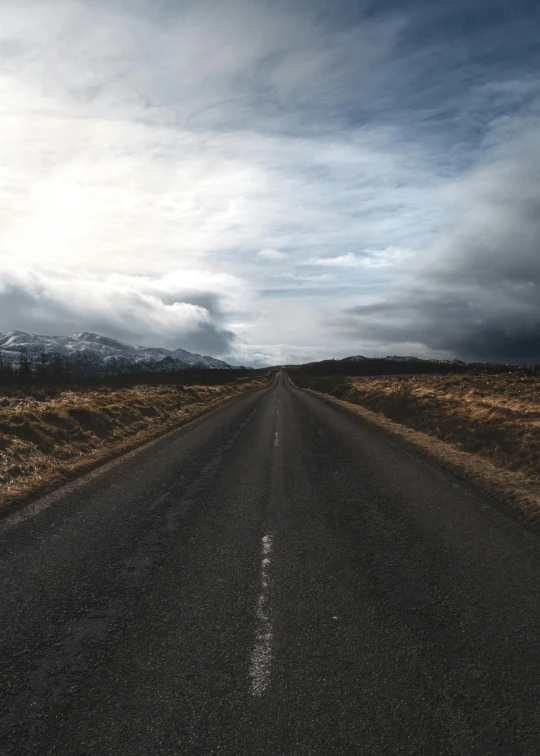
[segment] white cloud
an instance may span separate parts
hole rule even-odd
[[[264,260],[275,261],[286,259],[287,255],[283,252],[272,248],[264,248],[257,253],[257,257]]]
[[[366,265],[366,259],[353,253],[347,253],[347,254],[334,257],[319,257],[311,258],[305,261],[306,264],[327,267],[361,267]]]
[[[405,214],[409,199],[393,187],[413,168],[416,156],[401,154],[391,133],[367,127],[333,137],[332,129],[309,134],[310,107],[320,107],[322,88],[327,98],[343,98],[342,86],[352,75],[353,62],[367,77],[393,43],[398,30],[393,23],[364,23],[344,33],[333,33],[316,22],[310,13],[283,12],[260,3],[184,4],[167,11],[142,3],[132,6],[99,5],[82,0],[41,4],[30,1],[23,6],[11,2],[0,7],[0,49],[11,51],[0,66],[0,115],[2,119],[2,170],[0,195],[1,251],[14,262],[118,271],[166,270],[179,264],[198,267],[198,261],[222,251],[247,251],[264,238],[261,248],[288,249],[291,245],[310,253],[322,245],[344,246],[355,236],[373,234],[378,204],[402,202]],[[272,119],[263,119],[261,94],[269,88],[280,103]],[[361,202],[366,209],[360,218],[350,207]],[[303,96],[291,102],[291,87]],[[315,86],[312,67],[319,70]]]
[[[411,253],[406,250],[392,247],[380,250],[366,249],[360,254],[350,252],[346,254],[333,257],[318,257],[310,258],[304,261],[304,265],[312,265],[325,267],[348,268],[368,268],[381,267],[392,265],[408,256]]]

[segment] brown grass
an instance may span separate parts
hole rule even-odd
[[[345,406],[358,405],[358,414],[415,445],[428,455],[435,457],[457,472],[463,474],[491,494],[526,514],[528,520],[540,521],[540,378],[517,371],[499,375],[425,375],[346,378],[322,388],[334,397],[331,402]]]
[[[17,505],[48,491],[105,461],[149,440],[195,417],[240,393],[262,387],[268,382],[266,376],[256,379],[240,379],[228,385],[208,386],[140,386],[124,389],[73,390],[59,391],[34,391],[27,395],[0,397],[0,512],[7,512]]]

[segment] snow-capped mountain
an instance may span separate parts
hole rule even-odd
[[[222,361],[212,357],[191,353],[182,349],[169,350],[165,349],[130,345],[117,340],[89,332],[76,333],[71,336],[46,336],[30,334],[19,331],[0,333],[0,355],[5,364],[19,365],[21,353],[27,353],[31,362],[36,362],[44,352],[49,360],[57,354],[73,365],[91,372],[99,373],[109,369],[128,371],[135,368],[151,371],[172,371],[195,367],[200,368],[229,369],[233,367]]]

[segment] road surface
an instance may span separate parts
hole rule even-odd
[[[117,755],[196,754],[322,754],[540,754],[540,541],[463,483],[350,415],[294,388],[279,374],[270,388],[237,399],[46,499],[33,511],[0,522],[0,696],[0,753],[7,754]]]

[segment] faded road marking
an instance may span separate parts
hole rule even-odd
[[[255,643],[251,657],[251,665],[250,669],[251,685],[250,689],[253,696],[259,696],[264,693],[269,683],[272,657],[272,629],[270,599],[270,581],[269,572],[273,539],[271,535],[265,535],[262,539],[261,564],[261,574],[260,591],[257,605],[256,618]]]
[[[274,441],[274,445],[276,448],[279,444],[279,438],[277,430],[275,433]]]

